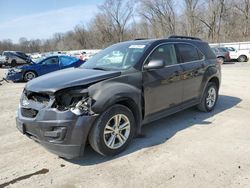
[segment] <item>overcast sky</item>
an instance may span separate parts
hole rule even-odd
[[[97,5],[102,4],[104,0],[0,0],[0,40],[6,39],[10,39],[14,42],[18,42],[20,37],[25,37],[28,39],[38,39],[36,38],[45,39],[51,37],[54,33],[59,32],[65,32],[71,30],[78,24],[85,24],[89,22],[93,17],[97,11]]]

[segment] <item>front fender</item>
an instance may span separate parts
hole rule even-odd
[[[133,100],[133,102],[139,106],[142,104],[140,104],[141,98],[141,89],[138,88],[129,84],[123,83],[114,82],[110,81],[112,82],[107,82],[93,85],[88,88],[89,92],[89,95],[94,101],[92,108],[92,110],[96,113],[100,113],[112,105],[120,101],[128,99]]]

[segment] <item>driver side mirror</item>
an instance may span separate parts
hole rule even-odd
[[[146,65],[144,65],[144,69],[146,70],[157,69],[163,68],[165,65],[164,61],[162,60],[152,60]]]

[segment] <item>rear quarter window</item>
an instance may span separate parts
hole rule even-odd
[[[188,44],[177,44],[177,50],[178,54],[180,57],[182,63],[190,62],[195,61],[201,60],[203,59],[203,55],[202,53],[198,51],[198,49],[192,45]]]

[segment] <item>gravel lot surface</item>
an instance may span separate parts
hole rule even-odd
[[[0,187],[97,187],[200,187],[250,187],[250,64],[244,63],[235,63],[222,65],[222,82],[219,99],[216,109],[210,113],[202,113],[192,108],[144,126],[143,131],[146,137],[136,138],[126,151],[118,156],[110,158],[105,158],[97,154],[88,146],[84,157],[80,159],[67,161],[52,154],[36,143],[20,133],[15,126],[15,115],[24,83],[3,83],[0,88]],[[3,75],[5,69],[0,69],[0,79]]]

